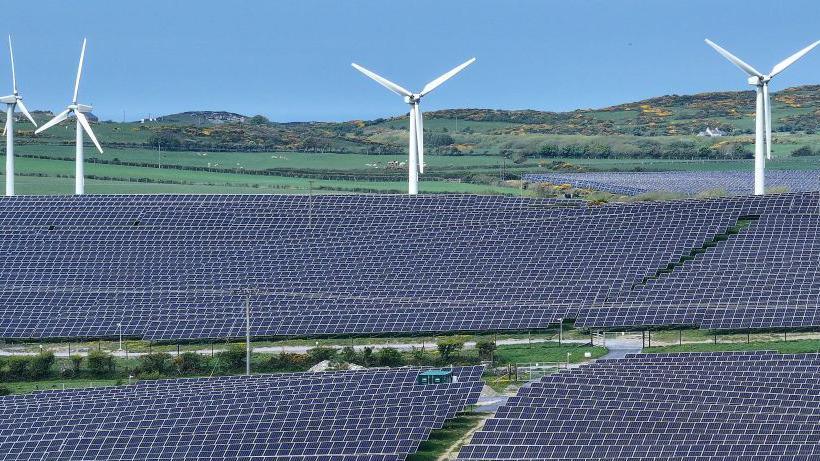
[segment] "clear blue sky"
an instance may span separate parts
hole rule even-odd
[[[413,90],[471,56],[478,62],[425,99],[423,109],[478,107],[559,111],[610,105],[664,94],[745,89],[744,75],[702,42],[708,36],[762,71],[820,37],[820,3],[816,0],[771,1],[755,0],[700,0],[672,1],[600,0],[527,1],[445,0],[403,1],[382,0],[200,1],[145,0],[131,1],[92,0],[50,1],[13,0],[3,9],[17,22],[3,21],[14,38],[20,87],[30,108],[57,110],[69,102],[82,36],[89,38],[86,73],[80,89],[81,102],[94,103],[97,116],[119,120],[124,109],[128,119],[191,110],[226,110],[247,114],[263,114],[276,121],[365,119],[399,114],[406,110],[399,98],[349,67],[353,60]],[[816,50],[775,79],[773,89],[820,82],[820,50]],[[0,89],[10,86],[7,54],[0,54]],[[767,28],[753,26],[767,21]]]

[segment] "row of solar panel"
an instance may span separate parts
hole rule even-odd
[[[418,368],[185,379],[145,382],[119,387],[47,392],[0,398],[0,460],[101,460],[242,459],[403,460],[447,420],[477,401],[481,388],[481,367],[452,368],[453,382],[441,384],[417,384]]]
[[[524,388],[507,402],[459,454],[460,460],[609,459],[721,460],[734,459],[810,460],[820,455],[820,354],[783,355],[772,352],[735,353],[647,354],[628,356],[624,359],[602,360],[573,371],[561,372]]]
[[[250,286],[261,290],[252,300],[252,333],[261,336],[531,329],[553,326],[559,318],[577,318],[581,324],[595,328],[679,324],[725,328],[817,325],[816,280],[818,193],[593,206],[557,206],[557,202],[504,197],[294,196],[146,196],[14,197],[0,200],[0,252],[7,256],[0,270],[0,338],[23,338],[127,335],[156,339],[241,337],[245,318],[242,298],[233,292]],[[760,216],[760,220],[664,276],[657,274],[734,227],[741,217]],[[758,280],[783,280],[776,290]],[[323,218],[306,227],[312,213]],[[58,217],[62,225],[43,228]],[[252,222],[259,225],[235,226],[235,222]]]

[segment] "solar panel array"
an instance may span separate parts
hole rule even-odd
[[[251,299],[251,329],[254,336],[298,336],[328,334],[364,334],[537,329],[554,325],[559,318],[576,318],[635,286],[736,225],[740,216],[769,215],[784,235],[797,231],[781,224],[781,217],[816,210],[820,193],[590,206],[575,202],[487,196],[302,196],[268,195],[15,197],[0,199],[0,250],[7,260],[0,268],[0,338],[113,337],[119,335],[156,339],[244,337],[244,301],[234,290],[253,286],[261,291]],[[785,285],[787,290],[803,290],[802,286]],[[803,251],[796,242],[789,251]],[[805,237],[816,239],[805,226]]]
[[[783,355],[771,352],[656,354],[631,355],[624,359],[602,360],[575,370],[548,376],[533,385],[521,389],[516,397],[511,397],[460,452],[459,460],[630,459],[722,461],[727,460],[808,460],[820,458],[820,354]]]
[[[734,195],[747,195],[753,193],[752,186],[754,182],[753,171],[719,171],[697,172],[671,171],[669,172],[599,172],[577,173],[541,173],[524,175],[524,180],[532,182],[546,182],[554,184],[570,184],[575,187],[593,189],[620,195],[634,196],[649,192],[664,191],[692,195],[712,191],[721,190]],[[782,170],[768,170],[766,174],[766,188],[784,188],[790,192],[820,191],[820,171]]]
[[[147,381],[127,386],[79,390],[53,391],[0,398],[0,458],[11,460],[194,460],[267,459],[398,461],[415,452],[432,431],[476,401],[480,393],[482,367],[453,368],[457,383],[416,385],[419,368],[287,374]]]

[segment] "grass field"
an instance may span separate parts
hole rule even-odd
[[[442,428],[432,432],[428,440],[422,442],[417,452],[408,456],[406,461],[436,461],[443,455],[449,451],[460,448],[460,442],[473,430],[489,417],[489,414],[473,413],[465,413],[445,422]]]

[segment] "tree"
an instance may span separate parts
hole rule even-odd
[[[111,372],[114,368],[114,359],[111,354],[97,350],[93,350],[89,352],[87,359],[89,371],[96,376],[101,376]]]
[[[182,146],[182,141],[178,134],[167,131],[159,131],[151,134],[148,139],[147,143],[149,147],[154,148],[160,147],[158,148],[165,150],[179,150]]]
[[[334,359],[337,355],[337,351],[333,348],[321,347],[316,347],[308,350],[308,358],[310,363],[315,364],[327,360],[329,361]]]
[[[173,362],[180,374],[196,373],[202,370],[204,361],[202,356],[194,352],[185,352],[174,358]]]
[[[497,347],[495,342],[487,339],[483,339],[478,341],[476,345],[478,352],[479,358],[483,360],[494,360],[494,353]]]
[[[39,354],[31,358],[28,371],[28,376],[32,379],[42,379],[49,375],[51,368],[55,362],[55,358],[53,353],[49,351],[41,351]]]
[[[20,380],[24,379],[28,376],[30,361],[29,357],[19,356],[11,356],[7,362],[8,372],[8,378],[14,380]]]
[[[155,373],[161,375],[166,373],[170,367],[171,357],[168,353],[156,352],[154,353],[146,354],[140,357],[140,364],[138,370],[139,373]]]
[[[79,373],[83,359],[83,356],[79,355],[74,355],[69,359],[71,360],[74,373]]]
[[[345,346],[341,351],[340,356],[341,360],[348,363],[355,363],[357,359],[357,355],[353,347],[349,346]]]
[[[460,338],[446,338],[438,341],[437,347],[441,358],[443,362],[448,363],[464,348],[464,340]]]
[[[226,371],[234,371],[239,370],[245,367],[246,347],[242,344],[233,344],[227,349],[217,354],[218,363],[220,363],[222,369]]]
[[[375,361],[373,355],[373,351],[372,347],[364,347],[361,354],[361,365],[368,367],[374,365]]]
[[[393,348],[386,347],[381,349],[378,354],[378,361],[380,366],[391,367],[399,367],[405,364],[404,358],[401,353],[397,350]]]
[[[262,115],[255,115],[247,120],[249,124],[256,125],[265,125],[270,123],[268,119],[264,116]]]

